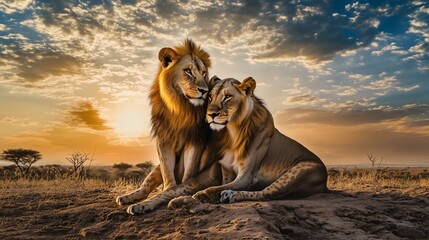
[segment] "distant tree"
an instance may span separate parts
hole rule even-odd
[[[114,163],[113,168],[116,169],[116,176],[119,177],[125,177],[125,171],[132,167],[132,165],[125,163],[118,163],[120,164],[115,164]]]
[[[374,192],[378,192],[380,189],[380,179],[382,171],[379,170],[380,166],[384,159],[383,157],[380,158],[376,156],[371,153],[372,154],[367,154],[368,159],[371,163],[372,174],[374,187]],[[378,164],[376,167],[376,163],[378,162]]]
[[[81,152],[73,152],[65,159],[71,163],[73,167],[73,171],[75,174],[79,174],[81,171],[83,167],[83,164],[88,161],[92,161],[92,158],[89,153]]]
[[[113,167],[114,168],[120,171],[120,172],[124,172],[130,168],[132,167],[132,165],[125,163],[120,163],[118,164],[114,164]]]
[[[371,163],[371,167],[374,168],[378,169],[383,161],[384,159],[383,157],[379,158],[374,155],[371,153],[372,154],[367,154],[368,159]],[[378,166],[375,166],[375,165],[378,161]]]
[[[29,172],[32,165],[36,162],[42,159],[40,152],[30,149],[24,149],[20,148],[18,149],[10,149],[4,150],[0,157],[1,160],[12,162],[17,166],[19,170],[22,175],[27,175]]]
[[[147,161],[142,163],[136,164],[136,168],[137,167],[143,170],[149,169],[149,170],[153,168],[154,164],[150,161]]]

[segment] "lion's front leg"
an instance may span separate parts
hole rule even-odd
[[[252,174],[246,171],[247,174],[241,175],[243,176],[238,176],[235,180],[230,183],[219,186],[216,186],[208,188],[204,190],[200,191],[193,195],[193,199],[194,198],[202,202],[214,203],[218,203],[220,200],[220,195],[222,191],[227,190],[239,190],[244,189],[251,184],[252,178]]]
[[[160,162],[160,166],[164,187],[164,189],[170,188],[176,186],[176,182],[174,174],[175,165],[176,161],[176,154],[172,147],[169,144],[160,142],[159,138],[158,140],[157,138],[157,150]]]
[[[201,157],[204,149],[204,145],[198,146],[194,144],[187,144],[184,149],[183,153],[184,157],[184,172],[183,176],[182,181],[183,182],[190,178],[198,173],[200,162]]]
[[[160,167],[158,164],[149,174],[145,179],[141,186],[136,190],[130,193],[117,197],[116,200],[117,204],[122,205],[123,205],[131,203],[147,198],[148,195],[155,190],[155,188],[162,184],[162,179]]]
[[[220,184],[221,180],[221,173],[218,165],[214,163],[210,168],[205,170],[193,177],[189,179],[183,183],[171,188],[167,189],[151,198],[139,203],[129,206],[127,210],[128,213],[134,215],[140,214],[144,214],[154,209],[163,204],[167,203],[172,199],[180,196],[184,196],[192,194],[202,189]]]

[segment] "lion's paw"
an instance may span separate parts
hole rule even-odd
[[[130,205],[127,209],[127,213],[131,215],[139,215],[144,214],[150,211],[151,210],[148,205],[147,207],[145,204],[132,204],[134,205]]]
[[[121,206],[126,204],[128,202],[125,200],[125,196],[120,196],[116,198],[116,202],[118,205],[122,205]]]
[[[236,202],[235,197],[237,192],[232,190],[225,190],[221,192],[220,202],[223,203],[232,203]]]
[[[171,200],[168,205],[168,208],[173,209],[179,208],[182,207],[189,208],[195,205],[199,204],[199,201],[196,199],[190,196],[179,196],[181,197],[177,197]]]
[[[206,190],[202,190],[204,191],[200,191],[194,194],[192,197],[193,198],[203,203],[212,203],[216,201],[211,197],[212,194]]]

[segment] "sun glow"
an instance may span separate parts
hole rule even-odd
[[[142,107],[132,106],[126,106],[117,109],[114,114],[111,120],[111,124],[115,131],[121,138],[130,139],[141,137],[144,134],[148,134],[149,130],[148,125],[148,120],[147,111],[144,111]]]

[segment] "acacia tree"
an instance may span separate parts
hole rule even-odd
[[[117,170],[117,174],[121,177],[123,177],[126,170],[127,170],[132,167],[132,165],[125,163],[118,163],[120,164],[115,164],[114,163],[113,168]]]
[[[89,153],[79,152],[73,152],[65,159],[71,163],[73,167],[73,171],[75,174],[79,174],[81,171],[83,167],[83,164],[88,161],[91,160],[92,163],[93,158],[92,156],[91,158]]]
[[[124,172],[128,169],[132,167],[132,165],[125,163],[121,163],[117,164],[114,164],[113,167],[114,168],[122,172]]]
[[[12,162],[17,166],[19,170],[22,175],[26,175],[28,174],[30,169],[33,164],[43,158],[42,157],[40,153],[40,152],[30,149],[24,149],[21,148],[17,149],[10,149],[4,150],[0,157],[1,160]]]
[[[137,167],[143,170],[149,169],[150,170],[152,169],[154,165],[153,164],[151,161],[147,161],[142,163],[136,164],[136,168]]]

